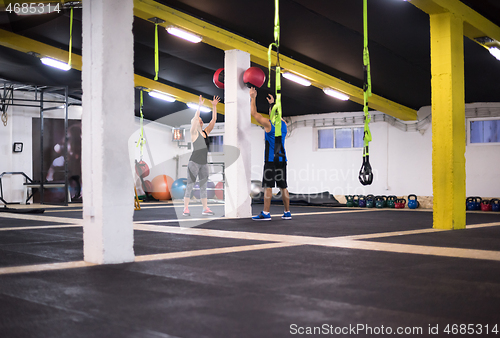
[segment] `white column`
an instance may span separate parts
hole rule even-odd
[[[82,77],[83,85],[82,144],[83,212],[84,216],[84,261],[101,264],[118,263],[134,261],[133,242],[133,179],[130,172],[131,165],[128,154],[128,140],[133,130],[134,115],[133,44],[132,24],[133,20],[133,0],[94,0],[83,2],[83,62]]]
[[[226,164],[225,173],[226,182],[225,187],[225,217],[251,217],[251,202],[250,193],[251,171],[251,151],[250,132],[251,122],[249,90],[243,83],[243,74],[250,66],[250,54],[239,50],[229,50],[225,52],[224,78],[225,94],[225,125],[224,144],[225,160]],[[236,150],[239,150],[238,160],[234,161]]]

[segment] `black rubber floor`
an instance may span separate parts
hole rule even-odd
[[[429,337],[458,336],[444,333],[447,325],[474,324],[472,337],[495,337],[491,330],[500,325],[500,261],[482,260],[306,245],[279,248],[218,254],[145,262],[15,274],[0,274],[0,337],[240,337],[349,336],[335,333],[335,329],[364,337],[388,336]],[[308,212],[343,211],[348,209],[295,207],[292,211],[293,219],[288,222],[275,217],[271,222],[255,222],[249,219],[231,220],[212,220],[196,228],[269,234],[300,235],[322,238],[349,235],[432,228],[432,212],[379,210],[365,212],[299,215]],[[0,268],[26,265],[76,261],[83,259],[82,227],[0,231]],[[261,241],[167,233],[135,230],[135,255],[145,255],[219,248],[266,243]],[[371,241],[500,251],[500,226],[482,228],[377,238]],[[150,208],[135,213],[136,221],[173,219],[172,208]],[[468,213],[467,224],[477,224],[499,222],[499,214]],[[54,225],[54,222],[24,221],[28,225]],[[272,206],[272,214],[281,214],[282,207]],[[0,217],[0,228],[5,228],[7,219]],[[397,329],[407,330],[411,334],[397,335]],[[429,334],[429,327],[437,327],[438,334]],[[158,224],[178,227],[178,222]],[[65,212],[52,212],[51,217]],[[485,336],[486,324],[490,333]]]

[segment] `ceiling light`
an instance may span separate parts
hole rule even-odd
[[[190,102],[186,103],[189,108],[197,110],[199,106],[200,107],[200,111],[202,112],[209,112],[212,110],[209,108],[204,106],[200,106],[198,104]]]
[[[171,34],[174,35],[194,43],[197,43],[202,41],[202,37],[179,28],[174,26],[169,26],[165,29]]]
[[[294,74],[288,72],[284,72],[283,75],[286,79],[293,81],[300,84],[304,86],[310,86],[311,84],[311,82],[304,78]]]
[[[169,102],[174,102],[175,100],[175,98],[162,92],[156,91],[152,90],[154,91],[150,91],[149,94],[150,96]]]
[[[60,69],[66,71],[67,71],[72,68],[66,63],[47,57],[43,57],[40,59],[43,64]]]
[[[325,88],[323,89],[324,93],[337,99],[345,101],[349,99],[349,96],[345,94],[330,88]]]
[[[500,49],[497,47],[491,47],[490,46],[489,51],[496,59],[500,61]]]

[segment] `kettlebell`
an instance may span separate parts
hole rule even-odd
[[[387,207],[391,208],[395,208],[395,203],[397,199],[397,196],[393,195],[391,195],[387,197]]]
[[[359,207],[366,207],[366,199],[364,195],[359,195],[358,198],[358,203]]]
[[[413,194],[409,195],[408,196],[408,208],[413,209],[415,209],[419,207],[419,203],[417,199],[417,196]]]
[[[395,208],[400,209],[401,209],[405,208],[406,202],[406,200],[402,198],[403,199],[396,199],[395,202]]]
[[[346,200],[346,206],[349,207],[353,207],[353,196],[351,195],[347,195],[345,196]]]
[[[374,206],[374,199],[375,199],[374,195],[370,195],[372,194],[366,196],[366,207],[369,208],[373,208]]]
[[[492,204],[491,206],[490,201],[486,199],[481,201],[481,210],[484,211],[492,211]]]
[[[384,208],[386,204],[385,196],[378,196],[376,197],[375,198],[375,204],[376,208]]]
[[[468,197],[466,200],[466,209],[470,211],[473,210],[475,210],[475,198],[473,197]]]
[[[475,197],[475,210],[481,210],[481,204],[482,198],[480,197]]]
[[[353,198],[353,205],[354,207],[358,207],[359,205],[359,197],[358,195],[354,195]]]
[[[500,211],[500,203],[499,199],[495,199],[497,198],[493,199],[490,202],[491,208],[492,206],[492,211],[496,211],[496,212]]]

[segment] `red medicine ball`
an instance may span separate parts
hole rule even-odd
[[[258,67],[250,67],[250,68],[246,70],[243,76],[243,82],[249,87],[256,87],[260,88],[265,82],[266,78],[264,71]]]
[[[220,68],[214,73],[213,77],[213,81],[217,88],[224,89],[224,68]]]
[[[138,162],[136,161],[136,173],[138,176],[143,178],[148,176],[150,172],[149,165],[148,167],[147,163],[142,160]]]

